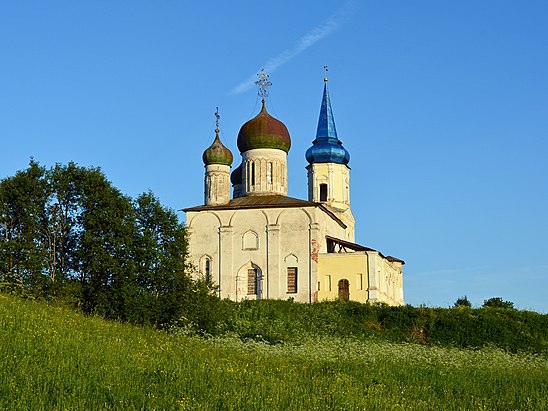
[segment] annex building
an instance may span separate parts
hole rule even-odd
[[[185,209],[187,226],[190,234],[189,253],[192,262],[198,269],[197,275],[215,283],[218,287],[220,297],[238,301],[245,299],[293,299],[300,302],[309,302],[338,299],[366,302],[382,302],[392,305],[403,305],[403,260],[383,254],[379,251],[355,243],[355,223],[350,204],[350,156],[337,135],[327,84],[325,80],[316,137],[306,154],[308,177],[308,200],[287,197],[287,155],[291,146],[290,135],[286,126],[267,112],[265,102],[268,76],[262,71],[257,82],[262,98],[262,108],[257,116],[242,125],[236,142],[242,159],[232,172],[233,154],[222,143],[219,136],[218,120],[214,142],[202,154],[205,167],[205,187],[204,204]]]

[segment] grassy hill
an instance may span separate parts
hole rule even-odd
[[[80,315],[67,309],[0,294],[0,410],[99,410],[112,409],[135,410],[229,410],[322,409],[455,410],[466,409],[535,410],[548,409],[548,358],[545,353],[513,353],[497,348],[466,349],[432,345],[400,343],[342,335],[338,333],[305,333],[294,339],[296,331],[290,329],[283,343],[269,344],[228,336],[205,339],[176,335]],[[241,319],[247,325],[247,316]]]

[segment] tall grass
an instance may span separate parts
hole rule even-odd
[[[514,354],[494,348],[469,350],[363,340],[332,335],[310,335],[295,342],[287,342],[274,345],[228,337],[203,339],[165,333],[118,323],[107,322],[97,317],[86,317],[62,308],[0,295],[0,410],[101,410],[105,409],[144,410],[247,410],[300,409],[464,410],[468,409],[533,410],[548,409],[548,359],[546,355]]]

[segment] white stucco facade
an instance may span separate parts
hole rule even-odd
[[[212,205],[214,206],[228,203],[230,200],[230,166],[219,164],[205,165],[204,192],[204,203],[207,205]]]
[[[190,253],[193,263],[197,266],[199,275],[207,276],[218,285],[220,297],[235,300],[263,298],[285,299],[290,298],[304,302],[314,302],[317,289],[318,254],[327,251],[324,239],[326,234],[340,236],[344,234],[344,228],[336,218],[318,206],[298,205],[296,201],[292,206],[274,207],[266,203],[264,208],[242,209],[224,209],[196,211],[187,211],[187,224],[190,236]],[[248,272],[251,268],[257,270],[257,293],[251,292],[248,282]],[[296,289],[288,289],[288,269],[296,269]],[[205,262],[209,259],[209,273]],[[265,196],[266,202],[271,199]]]
[[[403,261],[355,243],[355,222],[350,203],[350,178],[349,155],[337,138],[326,82],[316,140],[306,154],[308,162],[308,201],[287,197],[287,155],[290,145],[289,134],[284,124],[268,115],[264,103],[260,114],[242,126],[238,138],[238,145],[241,151],[241,163],[228,178],[232,156],[218,139],[218,129],[215,143],[203,154],[206,165],[204,204],[186,209],[186,222],[189,234],[189,253],[191,262],[196,268],[194,276],[204,278],[217,286],[219,297],[239,301],[246,299],[293,299],[299,302],[311,302],[333,299],[355,300],[362,302],[382,302],[393,305],[403,305]],[[227,187],[231,179],[233,187],[232,200]]]
[[[242,153],[242,181],[247,182],[242,187],[242,195],[265,195],[272,194],[287,195],[287,155],[284,151],[275,149],[252,149]]]

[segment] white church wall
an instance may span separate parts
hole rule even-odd
[[[265,213],[259,210],[248,209],[235,211],[230,221],[230,227],[232,227],[232,263],[230,267],[226,265],[227,269],[223,273],[223,280],[225,284],[223,288],[223,297],[229,294],[229,298],[237,300],[248,299],[267,298],[266,276],[267,268],[267,237],[266,227],[268,222]],[[248,270],[255,269],[257,272],[257,294],[249,293],[248,286]],[[229,257],[223,253],[222,258]]]
[[[319,226],[319,253],[327,253],[327,244],[325,240],[326,236],[330,236],[341,239],[347,239],[347,232],[348,228],[344,228],[336,221],[323,211],[317,210],[316,213]]]
[[[307,302],[315,290],[312,288],[313,284],[311,261],[311,240],[310,225],[312,221],[310,214],[311,209],[308,213],[304,210],[298,208],[284,209],[280,212],[278,220],[280,229],[280,249],[278,261],[278,278],[276,282],[277,294],[277,298],[292,298],[296,301]],[[288,290],[288,270],[296,269],[296,273],[297,283],[295,292],[288,292],[294,290]]]
[[[187,219],[190,236],[190,259],[199,269],[198,275],[205,276],[204,261],[209,260],[210,280],[220,287],[220,297],[235,300],[267,298],[278,299],[292,298],[300,302],[308,302],[326,298],[337,298],[337,280],[349,279],[351,299],[377,301],[395,305],[403,303],[402,264],[396,261],[389,261],[376,251],[366,252],[367,262],[356,265],[353,253],[345,253],[337,255],[327,253],[326,236],[347,239],[347,230],[318,206],[296,208],[233,209],[196,212],[188,212]],[[288,290],[288,268],[291,279],[296,275],[296,288]],[[323,287],[328,276],[332,282],[329,294]],[[256,290],[250,279],[255,271]]]
[[[218,235],[217,235],[221,222],[219,217],[216,213],[210,212],[203,212],[201,213],[188,213],[187,218],[187,225],[191,240],[189,242],[189,253],[191,262],[197,270],[195,276],[205,277],[205,266],[199,262],[204,262],[206,257],[210,258],[210,276],[211,280],[217,282],[219,273],[219,258]]]

